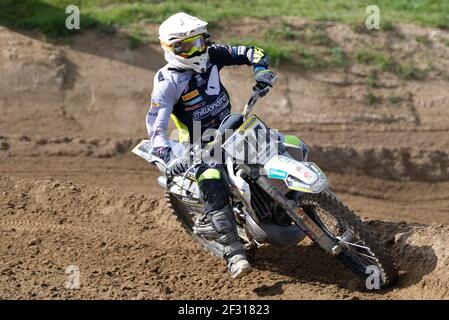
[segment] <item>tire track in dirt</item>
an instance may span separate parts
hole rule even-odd
[[[270,246],[249,252],[255,271],[249,279],[232,281],[227,273],[223,262],[203,251],[182,229],[171,214],[165,201],[141,195],[122,194],[110,189],[97,188],[49,179],[34,180],[2,176],[0,180],[1,199],[0,204],[0,233],[2,234],[0,272],[1,298],[212,298],[292,299],[335,298],[341,299],[416,298],[449,298],[449,277],[445,271],[449,263],[449,255],[445,245],[449,232],[449,227],[379,221],[374,220],[369,222],[381,239],[393,252],[402,271],[400,281],[393,288],[383,292],[367,293],[358,289],[352,275],[318,247],[307,242],[292,248],[274,250]],[[72,264],[79,265],[83,275],[82,288],[74,292],[64,288],[64,268]],[[65,219],[61,225],[54,221]]]

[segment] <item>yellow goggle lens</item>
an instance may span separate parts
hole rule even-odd
[[[168,45],[162,42],[162,46],[173,52],[177,55],[179,55],[186,58],[192,55],[197,52],[201,52],[205,51],[206,47],[207,47],[205,38],[203,34],[200,34],[183,40],[175,43],[171,45]]]

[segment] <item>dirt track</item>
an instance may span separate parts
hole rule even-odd
[[[381,239],[389,243],[400,267],[404,272],[398,285],[390,291],[369,294],[358,291],[352,275],[319,248],[307,242],[291,249],[278,250],[268,247],[251,253],[251,261],[256,270],[253,277],[233,282],[228,276],[223,263],[202,250],[190,239],[170,213],[164,200],[134,193],[120,193],[111,189],[97,188],[52,179],[34,180],[18,178],[1,178],[0,186],[3,191],[0,206],[3,215],[0,224],[2,237],[1,250],[2,259],[1,284],[1,297],[16,298],[144,298],[148,299],[183,298],[280,298],[287,299],[346,298],[350,299],[363,298],[447,298],[449,281],[446,269],[449,263],[446,243],[449,227],[376,221],[371,222],[378,232]],[[76,264],[80,269],[82,288],[74,291],[64,289],[65,267]]]
[[[396,286],[385,292],[368,293],[357,290],[349,272],[315,246],[307,242],[292,249],[280,251],[269,247],[251,253],[251,261],[257,272],[247,280],[233,281],[229,279],[223,262],[202,251],[183,231],[171,215],[155,180],[157,173],[142,160],[129,153],[129,148],[145,134],[144,120],[152,76],[161,64],[159,48],[149,45],[133,50],[126,49],[126,39],[119,36],[112,41],[107,36],[87,33],[65,46],[50,45],[35,39],[0,27],[0,116],[0,298],[195,298],[356,299],[449,298],[449,252],[446,248],[449,231],[449,162],[447,133],[449,121],[447,79],[433,74],[429,81],[401,81],[386,73],[375,93],[385,97],[393,94],[403,97],[400,103],[393,105],[386,102],[374,107],[365,105],[363,98],[368,89],[363,82],[364,67],[356,65],[345,71],[292,72],[281,66],[277,71],[282,76],[278,87],[261,104],[257,113],[275,127],[302,136],[311,146],[313,159],[328,172],[332,187],[350,207],[370,222],[393,251],[401,270],[401,278]],[[449,60],[449,47],[440,47],[439,37],[447,39],[449,35],[439,30],[432,49],[417,47],[413,40],[415,34],[432,34],[432,30],[403,26],[393,49],[405,55],[411,46],[422,60],[438,50],[432,58],[444,66]],[[251,74],[244,68],[224,71],[223,78],[233,96],[233,106],[242,105],[250,89],[233,85],[235,79],[250,84]],[[70,265],[78,265],[81,273],[81,290],[67,290],[65,268]],[[335,30],[346,27],[337,24],[327,27],[328,34],[346,50],[353,50]],[[385,42],[396,35],[379,35],[370,41]],[[356,41],[358,36],[346,30],[346,35]]]

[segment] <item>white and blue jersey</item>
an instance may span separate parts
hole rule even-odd
[[[150,109],[147,115],[146,123],[149,136],[154,148],[169,146],[167,134],[168,124],[170,117],[174,122],[178,130],[179,142],[192,142],[193,134],[193,124],[195,120],[200,123],[202,133],[209,128],[216,128],[224,117],[230,113],[231,107],[229,94],[221,82],[219,72],[224,66],[239,65],[252,65],[255,70],[268,68],[268,58],[262,49],[256,47],[232,46],[215,44],[208,47],[209,60],[206,72],[200,74],[190,70],[180,70],[168,64],[159,70],[155,75]]]

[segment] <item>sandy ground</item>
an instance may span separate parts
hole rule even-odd
[[[154,73],[163,64],[159,48],[150,44],[131,50],[127,46],[127,39],[119,34],[114,38],[88,31],[65,45],[53,45],[41,41],[33,34],[25,35],[0,27],[0,207],[0,298],[167,299],[183,298],[304,299],[395,299],[448,298],[449,278],[446,271],[449,264],[448,251],[445,246],[449,233],[449,161],[448,156],[449,102],[448,80],[443,73],[434,72],[424,81],[404,81],[386,73],[379,78],[380,86],[370,89],[365,81],[366,66],[354,64],[344,70],[309,72],[282,65],[275,69],[280,76],[279,84],[255,111],[274,128],[300,135],[311,147],[311,156],[328,174],[332,187],[347,204],[374,227],[380,238],[393,252],[401,271],[400,281],[391,289],[376,293],[365,292],[356,286],[352,275],[329,256],[308,241],[291,249],[281,250],[268,247],[250,252],[250,261],[257,271],[247,279],[232,281],[227,274],[224,263],[205,252],[184,232],[171,214],[161,191],[156,185],[157,171],[129,152],[130,148],[145,135],[144,121]],[[447,32],[404,25],[393,34],[379,34],[368,40],[339,24],[329,24],[325,32],[348,53],[370,40],[388,47],[399,55],[414,55],[420,62],[431,58],[435,64],[447,69],[449,50],[443,43],[449,36]],[[246,67],[232,68],[223,71],[223,80],[231,92],[234,106],[238,110],[250,93],[252,74]],[[64,287],[67,277],[66,268],[71,265],[79,266],[81,285],[80,290],[69,290]],[[385,100],[375,106],[367,106],[364,95],[373,91]],[[421,34],[430,35],[431,48],[420,46],[414,39]],[[231,33],[248,32],[253,22],[243,20]],[[387,98],[392,95],[402,97],[399,103],[388,103]],[[300,28],[303,21],[294,21]]]

